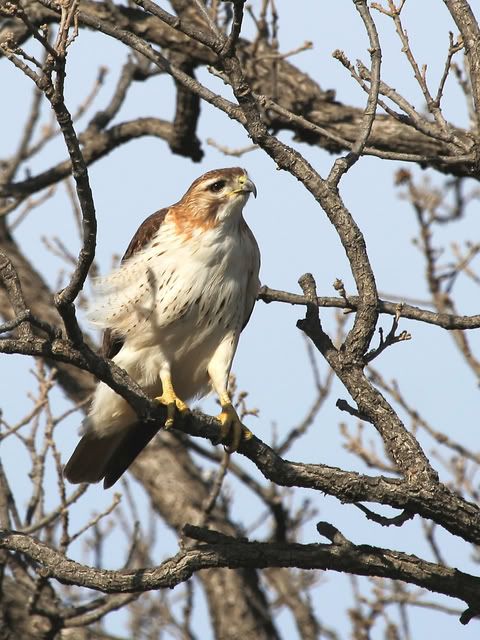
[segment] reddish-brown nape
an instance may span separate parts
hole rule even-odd
[[[226,202],[230,195],[223,193],[219,193],[209,190],[208,186],[215,182],[223,180],[234,189],[238,178],[246,174],[245,170],[239,167],[211,170],[195,180],[180,201],[170,208],[169,215],[174,222],[179,233],[188,237],[192,236],[194,230],[199,228],[203,230],[213,228],[217,223],[217,212],[219,207]]]

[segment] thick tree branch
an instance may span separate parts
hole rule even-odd
[[[265,477],[282,486],[295,486],[314,489],[335,496],[343,502],[377,502],[416,513],[432,520],[454,534],[476,543],[480,543],[480,510],[475,505],[464,500],[437,482],[422,483],[419,475],[420,483],[386,478],[381,476],[376,478],[339,470],[325,465],[305,464],[285,461],[255,436],[241,443],[239,451],[253,461]],[[47,356],[89,371],[111,386],[129,402],[139,414],[158,420],[162,426],[166,418],[165,408],[152,403],[138,387],[123,371],[110,362],[88,353],[83,353],[60,340],[50,343],[47,339],[35,338],[28,340],[3,339],[0,343],[0,350],[4,353],[19,353],[27,355]],[[210,439],[217,443],[220,435],[220,425],[216,419],[196,412],[177,425],[191,435]],[[379,403],[377,397],[369,402]],[[376,410],[382,410],[381,404]]]
[[[285,110],[283,115],[270,110],[264,113],[267,125],[274,130],[287,129],[293,131],[299,140],[334,151],[349,150],[357,138],[363,115],[362,110],[341,103],[335,100],[333,91],[324,91],[308,76],[284,59],[276,60],[279,94],[276,98],[281,108]],[[422,134],[409,124],[400,122],[389,116],[379,115],[376,119],[369,137],[369,146],[365,152],[387,158],[391,154],[403,154],[403,160],[420,163],[454,175],[478,177],[478,168],[474,150],[468,156],[452,156],[446,144]],[[144,38],[150,43],[183,55],[187,53],[196,66],[215,64],[216,57],[204,46],[173,29],[152,16],[131,8],[83,0],[80,4],[79,23],[95,30],[95,19],[106,22]],[[276,54],[265,40],[253,43],[240,39],[236,51],[242,62],[248,82],[256,94],[270,96],[270,77],[271,57]],[[30,19],[35,26],[58,21],[57,13],[33,1],[28,8]],[[1,42],[6,31],[11,32],[15,41],[21,44],[30,36],[28,30],[19,19],[12,18],[0,33]],[[288,115],[302,113],[306,122],[319,126],[320,130],[311,130]],[[457,130],[457,135],[463,136],[471,146],[472,142],[461,130]],[[322,129],[333,134],[333,139],[320,133]]]
[[[138,118],[136,119],[115,125],[103,131],[89,129],[79,136],[85,163],[90,165],[107,155],[116,148],[131,141],[144,136],[150,136],[157,137],[170,143],[175,136],[173,124],[157,118]],[[25,180],[7,185],[0,189],[0,197],[18,197],[23,198],[60,181],[71,174],[71,164],[68,160],[62,162],[55,166]]]
[[[401,580],[435,592],[463,600],[470,610],[478,614],[480,610],[480,579],[451,568],[422,560],[415,556],[367,545],[355,545],[340,535],[333,535],[331,526],[321,522],[320,530],[324,535],[334,536],[332,544],[290,544],[251,542],[191,526],[185,526],[185,535],[204,541],[192,549],[180,552],[157,567],[123,571],[95,569],[69,559],[54,549],[24,534],[6,531],[0,532],[0,548],[21,553],[41,565],[46,576],[54,578],[64,584],[76,585],[109,593],[132,593],[165,588],[172,588],[188,579],[195,573],[203,569],[224,567],[237,568],[295,567],[305,569],[329,570]]]

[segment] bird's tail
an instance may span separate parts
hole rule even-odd
[[[124,427],[120,430],[98,432],[88,428],[87,421],[87,429],[64,468],[64,475],[68,481],[75,484],[84,482],[93,483],[103,480],[104,488],[109,488],[116,482],[159,430],[158,423],[152,422],[137,422]]]

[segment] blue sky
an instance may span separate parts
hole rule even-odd
[[[336,234],[320,207],[294,178],[277,170],[271,160],[258,149],[238,159],[228,157],[204,143],[205,158],[200,165],[171,154],[163,140],[142,139],[117,150],[89,170],[98,215],[98,260],[103,273],[110,269],[112,253],[121,254],[140,222],[150,213],[179,199],[191,182],[202,172],[216,167],[240,164],[246,168],[258,187],[258,198],[247,203],[246,218],[257,238],[262,252],[262,283],[297,293],[299,276],[307,271],[314,273],[320,295],[333,295],[332,282],[341,277],[349,293],[355,292],[349,266]],[[313,398],[313,388],[303,339],[295,325],[303,310],[283,305],[258,303],[249,325],[242,336],[234,365],[240,388],[248,390],[251,404],[260,408],[260,417],[247,422],[259,437],[270,443],[273,424],[281,435],[302,418]],[[402,320],[400,328],[412,332],[412,340],[388,349],[375,364],[388,380],[397,379],[404,395],[438,429],[477,449],[478,384],[457,353],[450,335],[439,329]],[[422,257],[411,242],[417,231],[413,212],[393,187],[393,174],[401,165],[367,157],[356,164],[341,183],[341,194],[364,234],[380,292],[402,298],[427,298]],[[308,0],[298,3],[278,0],[280,50],[288,51],[311,39],[315,47],[290,60],[327,89],[336,88],[338,100],[361,107],[367,98],[330,53],[341,48],[354,62],[358,57],[368,64],[368,42],[353,3]],[[417,521],[406,523],[401,529],[387,530],[366,521],[353,506],[339,504],[336,500],[313,492],[298,491],[294,499],[297,506],[307,495],[323,520],[328,520],[356,543],[376,544],[432,558]],[[99,108],[107,103],[127,53],[124,46],[83,30],[69,52],[66,98],[72,111],[89,91],[101,63],[110,69],[95,106]],[[73,252],[78,251],[78,240],[65,189],[60,186],[55,197],[32,213],[15,234],[27,254],[52,285],[62,264],[46,250],[41,237],[58,235]],[[288,458],[366,471],[362,464],[342,447],[339,425],[342,421],[355,429],[355,420],[335,408],[336,399],[349,397],[337,381],[328,401],[307,436],[293,447]],[[442,2],[406,3],[404,19],[418,63],[428,64],[428,77],[436,89],[448,46],[448,30],[456,31]],[[421,111],[424,99],[403,56],[390,20],[374,12],[383,50],[383,79],[405,95]],[[8,82],[9,94],[0,123],[1,156],[13,153],[30,98],[31,85],[7,61],[1,60],[4,82]],[[170,78],[161,76],[147,83],[136,83],[115,122],[142,116],[172,117],[174,105]],[[31,362],[18,356],[0,359],[1,401],[5,417],[12,423],[26,413],[25,392],[32,387]],[[348,578],[329,574],[315,593],[314,604],[323,623],[348,631],[344,602],[338,596],[339,587],[348,595]],[[412,637],[424,637],[426,631],[440,637],[478,638],[478,622],[462,628],[454,617],[418,610],[412,613]],[[203,105],[198,134],[203,142],[210,137],[233,148],[249,144],[244,129],[208,105]],[[26,497],[28,465],[9,440],[0,450],[16,495]],[[478,200],[465,220],[450,226],[435,241],[439,245],[478,239]],[[460,541],[443,532],[438,535],[447,560],[462,570],[477,571]],[[447,81],[445,114],[459,127],[467,124],[464,101],[452,78]],[[73,521],[82,522],[93,508],[98,509],[112,498],[99,487],[91,487],[75,512]],[[232,480],[227,480],[235,497],[231,513],[234,520],[252,519],[252,498]],[[318,148],[296,145],[319,172],[325,176],[335,158]],[[461,313],[478,312],[474,288],[462,278],[458,285],[458,304]],[[61,141],[56,139],[30,167],[32,173],[66,156]],[[78,418],[74,416],[56,433],[65,457],[75,445]],[[166,533],[154,552],[157,561],[176,551],[174,539]],[[413,175],[441,184],[445,178],[412,166]],[[303,541],[312,543],[318,540],[314,521],[304,528]],[[365,426],[366,437],[381,451],[381,442],[371,427]],[[321,311],[326,329],[334,330],[333,311]],[[201,606],[196,614],[204,639],[209,636]],[[219,87],[219,82],[203,70],[198,77],[211,87]],[[282,623],[293,640],[295,634],[290,617],[282,616]],[[67,406],[60,393],[53,396],[58,414]],[[206,412],[218,411],[211,398],[201,403]],[[145,514],[149,507],[138,489],[135,493]],[[121,632],[121,616],[111,623],[112,630]],[[326,376],[327,364],[317,357],[321,375]],[[118,556],[106,557],[109,566],[118,566]],[[473,348],[479,349],[478,333],[471,336]],[[250,463],[241,461],[261,481],[261,477]],[[254,33],[247,17],[244,30],[246,35]],[[421,442],[428,452],[434,445],[424,437]],[[381,327],[390,328],[390,318],[381,317]],[[290,134],[280,133],[281,139],[293,144]],[[77,125],[79,131],[88,120],[84,118]],[[79,544],[71,551],[80,554]]]

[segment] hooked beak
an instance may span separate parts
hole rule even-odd
[[[243,192],[252,193],[256,199],[257,195],[257,190],[255,184],[245,175],[239,177],[238,181],[242,187],[235,191],[238,192]]]
[[[254,195],[255,199],[257,196],[257,190],[255,184],[249,179],[247,179],[244,185],[243,189],[250,192]]]

